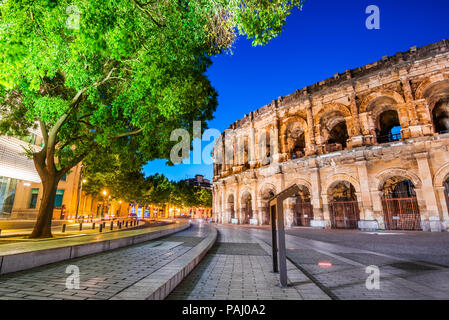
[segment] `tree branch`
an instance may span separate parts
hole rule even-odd
[[[116,139],[129,136],[138,134],[142,132],[143,130],[144,129],[139,129],[131,132],[125,133],[124,133],[117,135],[111,138],[112,139]]]

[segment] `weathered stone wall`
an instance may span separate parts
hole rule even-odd
[[[359,227],[370,226],[385,227],[385,214],[382,204],[385,182],[394,177],[401,177],[412,182],[416,195],[423,230],[441,230],[449,226],[448,206],[446,202],[444,183],[449,175],[449,134],[440,129],[449,119],[443,118],[449,99],[449,39],[421,48],[412,48],[408,51],[363,67],[348,71],[279,99],[253,112],[231,125],[222,136],[214,151],[214,169],[213,200],[215,220],[229,224],[232,212],[241,224],[246,213],[242,197],[250,195],[254,222],[260,224],[268,222],[267,199],[294,184],[306,187],[309,192],[314,215],[312,225],[330,227],[331,214],[329,208],[333,187],[344,180],[354,187],[360,213]],[[401,126],[400,135],[382,136],[386,127],[395,121]],[[291,226],[294,205],[291,199],[286,205],[286,223]]]

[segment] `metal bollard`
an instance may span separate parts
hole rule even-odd
[[[95,223],[92,223],[92,229],[95,229]]]
[[[63,224],[62,227],[62,233],[65,233],[66,229],[66,224]]]
[[[82,229],[83,223],[81,222],[79,226],[79,230],[82,231]]]
[[[0,229],[0,235],[1,237],[1,233],[2,229]]]
[[[118,228],[121,229],[121,222],[118,222]]]
[[[110,226],[110,230],[113,230],[113,221],[111,221]]]
[[[125,226],[125,228],[128,228],[128,221],[126,221]],[[1,233],[1,229],[0,231]]]
[[[103,224],[100,224],[99,227],[99,232],[101,233],[103,230]]]

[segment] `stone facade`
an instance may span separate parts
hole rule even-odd
[[[420,48],[413,47],[409,50],[356,69],[343,73],[280,98],[235,122],[221,136],[214,148],[213,210],[215,220],[222,223],[240,223],[269,224],[268,199],[295,183],[303,190],[296,198],[286,199],[286,225],[305,225],[317,227],[348,227],[366,229],[446,230],[449,225],[448,205],[449,149],[449,39]],[[417,226],[412,226],[414,217],[420,220]],[[355,225],[347,224],[347,220],[357,220]]]

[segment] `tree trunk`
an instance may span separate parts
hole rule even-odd
[[[52,236],[51,227],[54,205],[56,194],[58,182],[59,182],[57,176],[53,175],[46,177],[45,181],[42,182],[43,188],[43,195],[38,214],[37,220],[30,238],[51,238]]]

